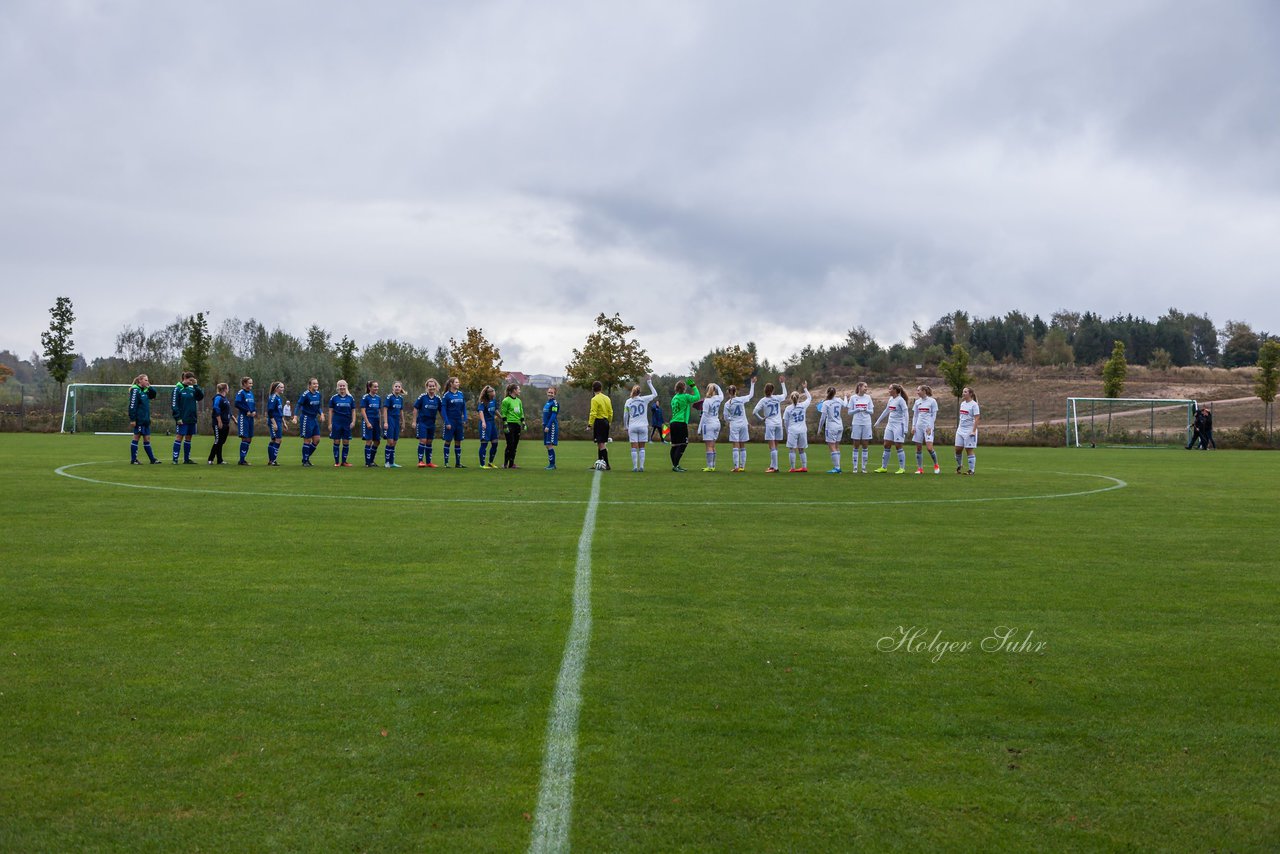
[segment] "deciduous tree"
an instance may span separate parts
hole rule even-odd
[[[968,373],[969,355],[967,350],[962,344],[956,343],[951,346],[951,359],[945,359],[939,363],[939,370],[955,397],[959,399],[962,395],[963,389],[972,384],[972,376]]]
[[[449,357],[448,366],[451,373],[460,379],[461,385],[465,388],[478,390],[487,384],[499,389],[504,385],[505,375],[502,369],[502,360],[499,349],[486,338],[481,328],[467,327],[466,337],[460,342],[450,337],[449,342]]]
[[[574,349],[570,363],[564,368],[570,385],[580,388],[590,388],[594,381],[600,381],[607,392],[631,379],[638,379],[649,374],[652,361],[635,339],[626,338],[636,328],[625,323],[616,312],[611,318],[602,313],[596,319],[597,330],[589,335],[582,350]]]

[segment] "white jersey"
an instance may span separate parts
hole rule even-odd
[[[839,442],[843,434],[842,410],[848,406],[848,400],[837,397],[823,400],[819,405],[819,415],[818,430],[825,436],[826,442]]]
[[[812,400],[811,395],[806,391],[798,403],[788,405],[783,412],[782,419],[785,424],[788,433],[799,432],[807,433],[807,425],[806,418],[807,410]]]
[[[967,435],[975,432],[977,419],[980,414],[980,410],[977,400],[970,401],[961,401],[959,409],[959,420],[957,429],[957,433],[963,435]]]
[[[899,396],[890,398],[880,416],[875,422],[877,426],[887,418],[889,427],[900,427],[905,432],[908,423],[909,409],[906,399]]]
[[[780,394],[764,396],[755,406],[753,414],[764,421],[766,427],[775,426],[782,428],[782,403],[787,397],[786,387],[783,383]]]
[[[740,423],[745,426],[748,422],[746,406],[754,396],[755,383],[752,383],[749,394],[731,398],[724,404],[724,414],[726,419],[732,427],[735,423]]]
[[[643,427],[647,437],[649,424],[648,415],[649,406],[658,394],[651,381],[648,382],[651,394],[631,397],[623,404],[623,410],[624,422],[629,432],[634,427]]]
[[[719,421],[719,408],[724,401],[724,394],[720,392],[715,392],[712,396],[703,398],[703,416],[700,420],[707,421]]]
[[[913,426],[917,429],[924,429],[931,432],[935,426],[937,413],[937,401],[931,397],[916,399],[913,405]]]
[[[743,443],[749,441],[749,425],[746,406],[754,396],[755,385],[753,381],[748,395],[729,398],[724,405],[724,413],[729,426],[729,438],[730,442]]]
[[[862,426],[871,427],[874,413],[874,404],[870,395],[855,395],[849,397],[846,405],[851,414],[851,426]]]

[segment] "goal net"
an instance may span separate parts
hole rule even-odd
[[[60,433],[72,433],[131,434],[128,413],[130,384],[94,384],[74,383],[67,386]],[[168,401],[158,398],[153,403],[153,422],[157,403],[163,404],[161,414],[168,414]],[[162,396],[164,391],[157,389]]]
[[[1162,446],[1185,445],[1191,438],[1197,402],[1189,399],[1089,398],[1069,397],[1067,401],[1066,422],[1066,445],[1077,447],[1095,447],[1099,445],[1124,446]]]

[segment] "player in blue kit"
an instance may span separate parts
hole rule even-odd
[[[240,438],[240,448],[239,465],[244,466],[250,465],[246,458],[254,433],[254,425],[256,414],[256,402],[252,391],[253,381],[249,376],[241,379],[241,388],[235,396],[234,405],[237,412],[237,433]]]
[[[439,383],[432,377],[426,381],[423,394],[418,397],[414,405],[416,412],[416,434],[418,441],[418,467],[436,468],[432,461],[433,445],[437,415],[441,412],[443,402],[439,394]]]
[[[297,402],[297,412],[294,416],[294,423],[299,426],[299,434],[303,441],[302,452],[302,465],[307,468],[312,466],[310,459],[317,447],[320,439],[320,425],[323,420],[322,399],[317,378],[313,377],[308,380],[307,390],[302,393]]]
[[[558,443],[558,419],[559,405],[556,398],[557,388],[553,386],[547,389],[547,400],[542,410],[542,420],[544,435],[544,443],[548,456],[548,463],[545,470],[556,470],[556,450]]]
[[[448,467],[448,461],[450,444],[453,443],[455,448],[455,468],[465,467],[461,462],[462,444],[467,417],[465,399],[465,395],[459,390],[460,382],[459,377],[450,377],[446,382],[446,391],[442,396],[444,421],[443,430],[444,452],[444,465]]]
[[[138,464],[138,445],[141,440],[152,465],[159,462],[152,451],[150,438],[151,432],[150,401],[156,399],[157,393],[146,374],[140,374],[135,379],[130,391],[128,413],[132,432],[131,453],[131,464]]]
[[[356,400],[349,394],[347,381],[340,379],[337,383],[337,391],[329,400],[330,437],[333,443],[334,467],[350,467],[351,465],[347,460],[352,432],[352,425],[356,407]]]
[[[385,468],[401,468],[395,462],[395,448],[401,432],[402,415],[404,404],[404,388],[401,382],[397,381],[393,383],[392,392],[385,397],[383,403],[383,432],[385,440],[384,463]]]
[[[226,382],[216,384],[216,393],[213,399],[212,408],[212,422],[214,438],[214,443],[210,450],[207,460],[207,464],[211,465],[215,464],[220,465],[224,464],[223,451],[231,426],[231,405],[228,397],[229,387]]]
[[[479,467],[484,468],[497,468],[493,463],[495,456],[498,437],[498,402],[496,396],[496,392],[492,386],[487,385],[482,389],[476,409],[479,420],[478,432],[480,441],[479,458]]]
[[[376,452],[381,441],[382,427],[382,402],[379,392],[379,382],[369,380],[366,384],[366,392],[362,398],[359,405],[361,419],[361,430],[362,438],[365,443],[365,467],[375,467]]]
[[[285,384],[280,381],[274,381],[270,387],[267,413],[270,442],[268,446],[268,466],[279,466],[278,458],[284,430],[284,406]]]

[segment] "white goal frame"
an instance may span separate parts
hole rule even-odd
[[[111,388],[130,389],[132,384],[102,383],[72,383],[67,386],[64,399],[64,409],[59,433],[76,433],[76,423],[79,411],[75,408],[77,390],[87,388],[107,389]],[[130,433],[98,432],[95,435],[133,435]],[[71,415],[71,429],[67,429],[68,411]]]
[[[1066,410],[1066,443],[1068,447],[1081,447],[1079,421],[1083,416],[1093,420],[1100,414],[1111,416],[1119,414],[1130,416],[1145,411],[1150,413],[1151,444],[1155,445],[1155,414],[1157,410],[1164,412],[1185,408],[1186,423],[1184,440],[1189,441],[1192,434],[1195,413],[1199,402],[1189,399],[1067,397]],[[1105,410],[1098,404],[1106,404]]]

